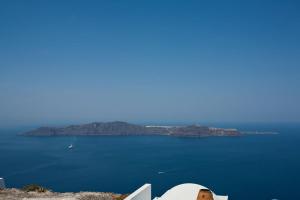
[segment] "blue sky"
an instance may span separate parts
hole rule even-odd
[[[43,0],[29,1],[0,0],[0,126],[66,123],[119,120],[135,122],[164,122],[169,121],[202,122],[300,122],[300,5],[299,1],[146,1],[65,1]]]

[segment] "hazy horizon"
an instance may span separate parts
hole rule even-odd
[[[206,123],[221,122],[300,122],[300,36],[300,3],[296,1],[216,1],[212,2],[184,1],[52,1],[17,1],[1,0],[0,5],[0,127],[84,123],[98,121],[125,121],[138,123],[153,122],[181,122],[185,123],[202,122]]]

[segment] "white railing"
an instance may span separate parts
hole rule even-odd
[[[144,185],[135,191],[123,200],[151,200],[151,184],[146,184]]]

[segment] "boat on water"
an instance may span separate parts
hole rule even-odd
[[[73,147],[72,143],[71,145],[68,146],[68,149],[72,149]]]

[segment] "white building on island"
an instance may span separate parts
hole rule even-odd
[[[156,197],[152,200],[228,200],[228,196],[225,196],[217,195],[209,189],[201,185],[197,184],[189,183],[184,183],[186,184],[181,184],[174,187],[165,192],[161,197]],[[146,184],[141,187],[128,196],[125,200],[150,200],[152,199],[151,192],[151,184]]]

